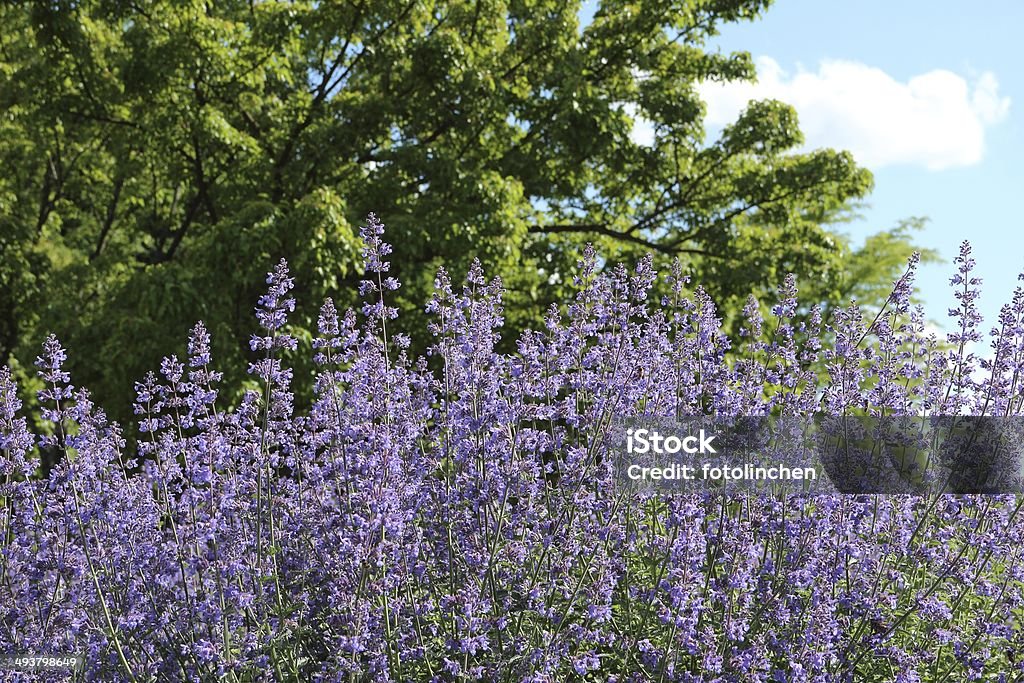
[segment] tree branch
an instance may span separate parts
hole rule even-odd
[[[92,261],[99,257],[102,251],[116,216],[116,211],[125,179],[123,174],[118,174],[113,186],[111,199],[108,204],[105,217],[96,246],[89,260]]]
[[[589,233],[607,236],[644,247],[668,255],[675,255],[683,253],[699,254],[711,256],[714,255],[700,249],[681,248],[647,240],[632,234],[611,229],[607,225],[598,223],[589,223],[585,224],[568,224],[544,226],[529,226],[528,233],[535,234],[577,233],[585,234]]]

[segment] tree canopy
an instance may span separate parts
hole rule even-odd
[[[72,365],[81,382],[103,395],[126,395],[137,377],[179,346],[193,323],[202,317],[216,339],[230,340],[251,329],[255,282],[282,256],[291,262],[305,308],[297,312],[296,335],[313,328],[317,299],[332,294],[343,304],[354,301],[359,258],[358,223],[372,210],[388,225],[404,329],[421,343],[427,338],[420,312],[439,265],[463,273],[475,257],[508,286],[507,315],[513,327],[538,326],[547,307],[563,298],[582,244],[592,241],[609,262],[654,250],[660,261],[678,258],[729,314],[752,292],[768,295],[788,271],[798,274],[804,298],[830,304],[890,282],[911,245],[904,229],[888,230],[858,255],[835,228],[871,190],[872,176],[845,151],[797,152],[803,141],[794,109],[777,101],[754,102],[713,140],[706,136],[699,82],[756,78],[750,55],[713,50],[708,43],[724,23],[757,19],[769,0],[605,0],[585,27],[579,21],[580,3],[561,0],[360,0],[349,2],[51,0],[0,5],[0,288],[0,357],[30,362],[45,332],[54,331],[79,353]],[[241,368],[244,348],[214,348]],[[653,142],[632,135],[638,120],[653,128]],[[113,355],[117,364],[92,362]]]

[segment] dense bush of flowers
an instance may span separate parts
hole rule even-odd
[[[787,279],[768,318],[750,301],[740,344],[730,345],[709,297],[674,270],[662,301],[650,296],[657,277],[649,261],[599,274],[593,252],[581,257],[577,297],[564,313],[552,308],[545,329],[523,333],[512,355],[494,350],[502,324],[501,285],[474,268],[460,289],[439,271],[430,310],[435,344],[427,358],[412,359],[405,339],[388,331],[395,311],[382,224],[371,214],[363,231],[367,272],[360,314],[323,304],[314,350],[319,370],[312,410],[296,412],[284,357],[298,346],[287,325],[293,283],[283,261],[268,275],[268,292],[259,300],[250,373],[262,386],[231,407],[218,400],[218,378],[203,323],[195,325],[183,360],[171,355],[137,386],[138,446],[133,448],[62,368],[66,351],[50,337],[38,359],[47,434],[30,434],[9,370],[0,371],[0,653],[84,653],[84,680],[364,681],[915,681],[1018,680],[1024,673],[1024,522],[1016,496],[913,496],[739,497],[639,493],[618,488],[603,450],[609,422],[615,416],[868,414],[1017,414],[1024,394],[1024,293],[1018,288],[983,351],[969,246],[958,257],[956,331],[937,340],[910,299],[916,259],[873,321],[852,305],[824,323],[816,310],[798,317],[795,281]],[[47,478],[35,476],[34,449],[53,448],[63,455]],[[67,672],[33,674],[41,680],[66,680]]]

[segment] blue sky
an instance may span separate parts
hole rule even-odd
[[[759,63],[759,84],[707,90],[710,130],[731,119],[749,97],[774,97],[796,106],[809,146],[848,149],[875,174],[875,188],[859,221],[841,228],[858,242],[867,234],[895,226],[902,217],[928,216],[929,224],[915,236],[920,245],[938,249],[946,263],[924,267],[918,281],[929,317],[942,324],[955,300],[947,284],[960,241],[970,239],[984,285],[980,304],[987,327],[995,324],[999,307],[1009,299],[1024,265],[1018,232],[1024,225],[1016,199],[1024,189],[1024,70],[1024,45],[1018,35],[1024,22],[1024,1],[994,0],[981,4],[947,0],[884,2],[877,0],[844,3],[815,0],[778,0],[761,19],[750,23],[725,25],[713,44],[724,51],[747,50]]]
[[[860,84],[864,116],[874,112],[918,117],[918,121],[890,121],[894,134],[920,140],[886,156],[867,140],[861,141],[863,162],[875,173],[875,186],[862,220],[843,228],[855,238],[895,225],[901,217],[926,216],[931,220],[918,239],[925,246],[937,248],[948,263],[925,267],[918,283],[930,317],[941,322],[954,300],[947,283],[960,240],[970,239],[983,283],[981,306],[987,325],[994,325],[999,307],[1008,300],[1024,265],[1024,255],[1018,235],[1024,224],[1016,199],[1024,190],[1024,71],[1024,49],[1018,30],[1024,22],[1024,3],[1015,0],[991,1],[981,4],[948,0],[885,2],[874,0],[846,3],[805,0],[780,0],[757,22],[726,26],[716,41],[723,51],[747,50],[756,58],[771,58],[785,73],[773,84],[785,94],[800,93],[794,75],[803,71],[808,85],[825,85],[830,78],[857,80],[858,69],[823,69],[823,63],[842,61],[866,67],[859,74],[875,74]],[[947,98],[935,92],[908,108],[892,105],[901,93],[869,69],[877,69],[908,90],[913,79],[951,91]],[[837,148],[870,132],[885,140],[885,121],[872,121],[855,133],[822,129],[817,140],[834,137]],[[976,105],[974,122],[952,114],[944,121],[940,108],[955,109],[957,83],[949,75],[959,77],[967,87],[965,102]],[[825,112],[813,110],[813,97],[806,97],[812,111],[800,112],[804,129]],[[979,123],[982,135],[980,148],[976,136]],[[871,83],[887,85],[872,92]]]

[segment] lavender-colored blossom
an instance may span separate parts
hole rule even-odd
[[[293,298],[288,297],[288,293],[294,286],[294,280],[290,278],[287,264],[282,258],[273,271],[267,274],[266,282],[269,286],[268,291],[259,298],[258,305],[256,309],[257,319],[261,328],[271,332],[279,329],[284,326],[287,314],[294,310],[295,302]]]
[[[916,255],[881,311],[866,313],[854,302],[823,321],[819,307],[801,308],[795,278],[785,277],[770,309],[749,298],[738,339],[729,339],[714,301],[674,263],[663,291],[651,257],[631,268],[607,264],[588,246],[576,272],[577,294],[564,310],[552,306],[543,329],[521,333],[511,354],[502,351],[503,286],[475,262],[461,285],[440,269],[428,310],[433,343],[426,359],[410,358],[405,340],[388,332],[396,311],[385,298],[394,288],[382,223],[371,214],[364,228],[363,317],[324,301],[312,346],[317,372],[309,410],[296,410],[288,358],[302,350],[287,330],[293,284],[285,261],[276,265],[258,302],[250,371],[260,386],[231,403],[220,396],[208,330],[199,322],[184,343],[188,355],[169,355],[135,386],[138,441],[132,446],[64,369],[66,353],[54,337],[47,338],[38,362],[43,439],[32,435],[10,368],[0,368],[0,653],[80,652],[86,657],[86,680],[491,681],[712,681],[1011,680],[1024,674],[1024,521],[1014,496],[883,496],[663,495],[624,488],[615,480],[607,437],[612,418],[676,418],[689,415],[1020,415],[1024,397],[1024,293],[1018,288],[988,337],[992,354],[979,361],[970,349],[983,340],[969,246],[957,258],[957,330],[940,343],[911,299]],[[48,475],[37,472],[35,447],[66,454]],[[64,680],[59,671],[38,680]]]

